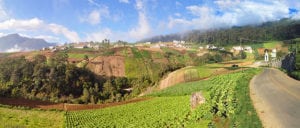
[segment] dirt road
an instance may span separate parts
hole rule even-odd
[[[265,69],[261,74],[257,76],[252,79],[250,85],[250,89],[251,97],[257,112],[265,128],[300,128],[300,82],[292,79],[280,71],[276,69]]]

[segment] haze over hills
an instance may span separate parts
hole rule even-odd
[[[10,34],[5,36],[4,36],[0,38],[0,52],[14,52],[23,51],[38,50],[44,48],[42,47],[47,47],[55,45],[47,42],[43,39],[32,38],[24,37],[23,37],[18,34]]]
[[[241,40],[245,42],[249,41],[253,41],[257,42],[258,41],[281,40],[287,40],[300,37],[300,20],[296,20],[289,18],[284,18],[278,21],[266,22],[260,24],[252,25],[238,26],[234,26],[230,28],[224,29],[226,28],[220,29],[213,29],[202,31],[204,30],[191,30],[184,33],[177,33],[164,35],[160,35],[144,39],[137,42],[158,42],[160,41],[165,42],[169,42],[175,40],[183,40],[191,42],[200,43],[211,43],[223,45],[229,44],[240,43]]]

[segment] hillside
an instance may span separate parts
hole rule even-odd
[[[278,21],[266,22],[261,24],[242,26],[234,26],[230,28],[216,29],[205,31],[198,30],[194,30],[183,33],[156,36],[139,41],[140,42],[158,42],[160,41],[167,42],[175,40],[184,40],[190,42],[202,43],[213,44],[217,44],[223,46],[230,44],[248,43],[255,42],[257,43],[266,41],[275,40],[288,40],[300,37],[300,20],[286,19],[282,19]]]
[[[47,42],[43,39],[39,39],[23,37],[18,34],[11,34],[1,37],[0,38],[0,52],[15,52],[22,51],[37,50],[54,45]]]

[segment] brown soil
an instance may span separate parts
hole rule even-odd
[[[45,101],[32,100],[15,98],[2,98],[1,96],[0,100],[0,104],[3,104],[13,106],[18,106],[34,108],[42,109],[47,110],[54,109],[59,110],[74,111],[81,110],[94,109],[98,109],[116,106],[121,105],[138,102],[148,100],[151,98],[141,98],[133,99],[126,101],[112,103],[98,104],[87,104],[89,105],[81,104],[75,104],[57,103],[53,103]]]
[[[98,75],[105,76],[109,76],[124,77],[125,75],[125,58],[121,56],[100,56],[91,60],[87,66],[91,71]]]
[[[185,68],[180,69],[173,72],[167,75],[167,77],[165,79],[161,80],[159,87],[159,90],[161,90],[176,84],[180,83],[185,82],[184,76],[184,72],[186,68],[190,68],[189,67],[185,67]]]

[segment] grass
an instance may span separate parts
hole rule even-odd
[[[56,128],[63,127],[64,121],[64,117],[62,112],[54,111],[30,110],[32,109],[25,110],[13,108],[0,107],[0,123],[0,127],[6,128],[4,127],[27,127],[34,128],[49,127]]]
[[[84,56],[86,55],[89,57],[87,58],[92,58],[98,56],[96,55],[87,54],[73,53],[68,53],[69,58],[82,59],[84,59]]]
[[[209,81],[194,81],[196,82],[181,83],[174,86],[172,86],[166,89],[149,94],[148,96],[155,96],[159,97],[168,96],[185,96],[190,95],[194,92],[201,90],[204,90],[211,86]]]
[[[263,47],[269,49],[276,48],[276,47],[279,43],[281,46],[282,43],[278,41],[268,41],[270,42],[263,43]]]

